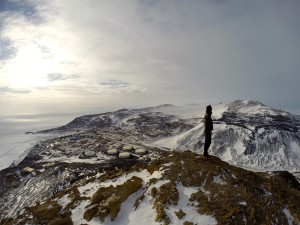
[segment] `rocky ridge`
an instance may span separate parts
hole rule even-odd
[[[102,169],[71,184],[63,190],[53,195],[45,201],[37,203],[20,211],[12,218],[2,219],[1,224],[134,224],[138,221],[145,224],[298,224],[300,220],[299,214],[300,202],[300,186],[293,176],[287,172],[254,173],[232,166],[216,157],[210,159],[206,161],[200,161],[199,156],[189,151],[183,152],[163,152],[159,158],[150,163],[139,163],[125,168],[115,169]]]

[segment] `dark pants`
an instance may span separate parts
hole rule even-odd
[[[211,139],[212,133],[210,132],[206,132],[205,134],[205,138],[204,151],[204,155],[208,155],[208,150],[211,144]]]

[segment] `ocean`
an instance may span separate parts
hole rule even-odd
[[[35,132],[46,129],[57,127],[66,124],[74,119],[78,115],[70,114],[46,114],[42,115],[26,115],[10,116],[0,117],[0,170],[8,167],[14,163],[16,163],[22,160],[26,156],[26,152],[39,141],[51,138],[59,135],[57,134],[24,134],[27,132]]]

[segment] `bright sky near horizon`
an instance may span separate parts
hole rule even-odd
[[[0,0],[0,115],[30,114],[52,112],[56,113],[73,111],[90,112],[112,108],[152,106],[167,103],[176,104],[228,102],[237,99],[256,100],[273,107],[300,108],[300,74],[300,1],[288,0],[189,0],[185,1],[175,0],[84,0],[53,0],[49,1],[33,0]]]

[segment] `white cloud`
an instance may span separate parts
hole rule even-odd
[[[201,101],[225,101],[242,98],[258,100],[271,105],[279,101],[293,105],[297,100],[293,96],[298,95],[300,46],[299,27],[299,3],[292,1],[239,1],[235,0],[221,1],[170,1],[148,1],[140,0],[118,1],[75,0],[71,1],[59,0],[47,1],[42,4],[36,0],[29,0],[30,6],[34,5],[34,21],[24,11],[1,12],[2,24],[1,38],[11,45],[6,52],[15,52],[14,57],[9,57],[0,63],[1,85],[13,89],[31,89],[30,97],[49,96],[49,91],[54,99],[60,96],[77,97],[86,96],[91,105],[95,99],[101,98],[116,105],[125,104],[132,105],[170,103],[178,104]],[[282,88],[281,92],[273,91]],[[72,78],[76,74],[76,79]]]
[[[6,86],[2,86],[2,88],[0,85],[0,94],[12,93],[19,94],[26,94],[31,92],[31,90],[20,89],[16,89],[10,88]]]

